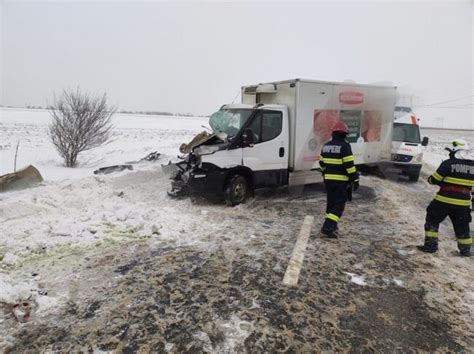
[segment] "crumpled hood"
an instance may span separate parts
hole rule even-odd
[[[222,143],[226,141],[226,133],[211,133],[204,131],[195,136],[188,144],[184,143],[179,146],[179,151],[184,154],[188,154],[194,150],[195,148],[200,146],[204,144],[209,145],[217,144],[218,143]]]

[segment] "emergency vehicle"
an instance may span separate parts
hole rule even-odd
[[[408,176],[409,180],[414,182],[418,181],[423,163],[423,152],[425,147],[429,141],[428,137],[421,138],[419,123],[418,125],[419,120],[410,107],[405,107],[395,106],[393,129],[392,144],[391,165],[395,171],[404,175]]]

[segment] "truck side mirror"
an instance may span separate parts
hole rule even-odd
[[[422,144],[422,146],[427,146],[429,142],[429,138],[427,137],[423,137]]]
[[[254,143],[254,135],[252,129],[248,128],[246,128],[242,136],[242,142],[244,147],[248,147],[246,146],[252,147]]]

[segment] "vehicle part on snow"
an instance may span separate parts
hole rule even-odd
[[[0,192],[3,192],[16,189],[21,189],[30,187],[34,185],[43,181],[43,179],[39,171],[34,167],[34,166],[30,165],[16,172],[7,174],[0,176]]]
[[[99,168],[99,169],[94,171],[94,174],[109,174],[114,172],[118,172],[126,170],[133,170],[133,166],[131,165],[113,165],[115,166],[111,166]]]
[[[148,154],[148,155],[140,159],[141,160],[129,161],[125,162],[125,164],[135,164],[146,161],[149,162],[153,162],[158,161],[161,157],[162,154],[157,152],[158,151],[155,151]]]
[[[159,159],[161,155],[161,154],[156,151],[150,153],[145,157],[140,160],[141,161],[155,161]]]

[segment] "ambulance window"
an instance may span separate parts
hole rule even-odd
[[[394,123],[393,136],[392,140],[394,141],[412,143],[420,144],[421,142],[420,134],[418,125],[398,123]]]
[[[282,128],[282,113],[277,111],[264,111],[262,118],[262,131],[261,140],[262,142],[269,141],[275,138],[281,134]]]

